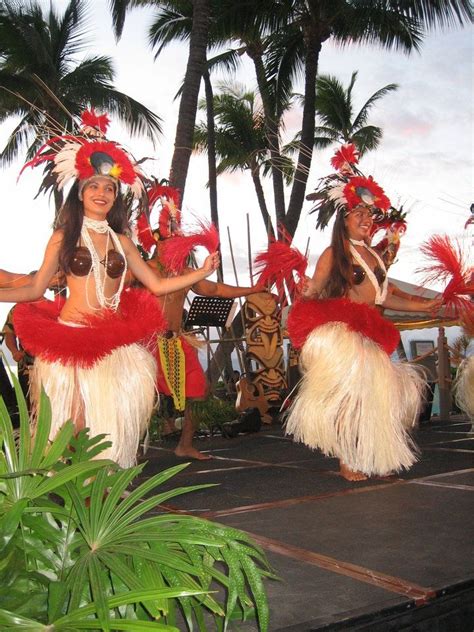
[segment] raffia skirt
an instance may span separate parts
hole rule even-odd
[[[110,458],[124,468],[135,464],[140,440],[146,431],[156,398],[156,363],[153,355],[144,344],[154,333],[166,330],[166,324],[156,297],[145,291],[130,289],[122,293],[119,311],[104,310],[80,323],[62,323],[58,319],[63,303],[43,300],[34,303],[20,304],[15,308],[14,321],[15,329],[24,347],[35,359],[30,385],[33,414],[36,418],[40,392],[43,387],[51,402],[52,418],[50,438],[54,437],[66,420],[73,419],[79,411],[91,436],[106,434],[105,439],[112,442],[112,446],[100,454],[101,458]]]
[[[463,360],[458,369],[454,385],[454,392],[455,400],[460,409],[468,415],[472,419],[474,419],[474,356],[471,356]]]
[[[425,382],[418,368],[405,363],[392,363],[389,356],[397,347],[399,334],[395,327],[370,306],[353,302],[345,298],[316,301],[302,301],[294,304],[288,318],[288,332],[293,345],[301,349],[300,362],[303,375],[294,401],[289,409],[286,430],[296,440],[314,449],[319,448],[324,454],[338,458],[354,471],[360,471],[368,475],[385,475],[411,466],[416,460],[416,449],[408,430],[417,423]]]

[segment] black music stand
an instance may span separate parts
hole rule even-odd
[[[232,298],[211,297],[203,296],[195,296],[191,304],[184,324],[185,329],[192,326],[203,327],[220,327],[229,328],[231,324],[236,308],[236,301]]]

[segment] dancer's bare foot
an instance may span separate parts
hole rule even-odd
[[[174,452],[176,456],[181,458],[186,457],[196,460],[210,460],[213,458],[212,455],[206,454],[201,453],[200,451],[193,447],[185,448],[181,447],[178,445]]]
[[[363,473],[359,471],[355,471],[351,470],[348,466],[341,461],[340,464],[340,475],[347,480],[354,482],[358,481],[367,480],[368,476]]]

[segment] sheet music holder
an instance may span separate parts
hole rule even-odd
[[[236,301],[232,298],[211,297],[203,296],[196,296],[191,303],[185,323],[185,328],[194,326],[203,327],[213,326],[226,328],[230,327],[236,308]]]

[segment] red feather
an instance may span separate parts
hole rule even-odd
[[[255,269],[258,275],[258,284],[271,286],[276,285],[279,290],[283,290],[282,283],[286,282],[290,294],[294,295],[297,290],[293,274],[295,271],[300,280],[304,277],[308,266],[308,260],[298,249],[283,241],[272,241],[269,245],[267,250],[258,254],[255,258]]]
[[[97,129],[104,134],[106,133],[110,122],[110,120],[107,114],[98,115],[92,107],[91,110],[86,110],[82,113],[81,118],[83,126],[88,126]]]
[[[360,154],[356,147],[353,143],[347,143],[349,144],[342,145],[339,150],[337,150],[335,154],[331,159],[331,164],[338,172],[346,165],[357,164],[359,159]]]
[[[57,361],[65,365],[70,364],[89,367],[119,346],[142,341],[148,343],[153,334],[165,331],[168,327],[157,298],[147,290],[127,289],[121,294],[120,311],[104,310],[83,320],[86,327],[76,328],[61,324],[57,319],[64,303],[45,300],[29,303],[22,303],[15,306],[14,317],[15,330],[21,337],[22,343],[33,356],[39,356],[50,361]]]
[[[137,237],[140,244],[147,253],[150,253],[156,245],[156,240],[151,229],[150,225],[145,213],[140,213],[137,220],[136,224],[137,232]]]
[[[179,190],[173,187],[159,184],[155,184],[148,188],[147,192],[150,208],[157,202],[157,200],[163,197],[174,202],[175,206],[179,208],[180,204],[180,195]]]
[[[298,301],[294,303],[290,311],[287,323],[288,333],[294,348],[302,348],[308,336],[315,328],[331,322],[341,322],[346,324],[351,330],[359,333],[369,338],[379,345],[389,356],[396,348],[400,338],[399,332],[391,322],[385,319],[371,306],[361,303],[357,303],[345,298],[335,299]]]
[[[50,139],[42,145],[34,157],[23,166],[18,176],[19,179],[25,169],[29,167],[34,168],[40,164],[48,160],[54,160],[60,149],[62,148],[64,141],[68,141],[77,142],[83,144],[87,141],[70,135],[63,136],[57,136]],[[56,147],[53,145],[58,144]],[[44,150],[48,149],[48,151]]]
[[[446,236],[435,235],[421,246],[421,251],[425,257],[434,262],[416,270],[424,275],[422,283],[441,282],[447,284],[443,293],[443,304],[456,310],[458,314],[465,312],[469,315],[474,309],[474,303],[467,296],[474,296],[473,269],[468,267],[464,261],[465,257],[460,244],[457,240],[453,240]]]
[[[194,248],[198,246],[203,246],[210,253],[215,252],[219,246],[219,234],[215,226],[201,221],[200,224],[201,231],[193,234],[176,236],[160,241],[158,245],[158,254],[160,263],[168,270],[175,273],[180,273],[186,265],[187,260]]]

